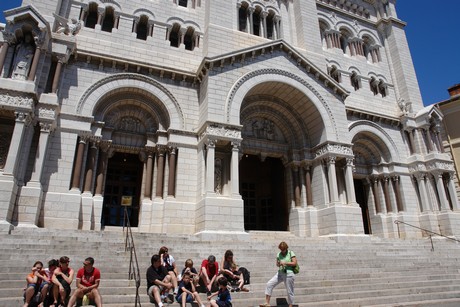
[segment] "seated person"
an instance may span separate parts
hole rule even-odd
[[[40,307],[43,306],[43,301],[47,294],[48,290],[49,280],[46,275],[43,269],[43,264],[40,260],[34,263],[32,268],[31,273],[27,274],[26,281],[27,284],[24,290],[24,307],[27,307],[35,296],[40,292],[41,294],[39,300],[35,302],[38,303]]]
[[[151,266],[147,270],[146,274],[147,284],[147,290],[150,300],[150,302],[155,303],[160,307],[163,307],[163,301],[169,304],[173,302],[168,296],[169,291],[173,288],[171,281],[171,277],[168,273],[167,269],[161,263],[161,259],[159,255],[153,255],[151,259]]]
[[[232,291],[243,291],[248,292],[249,290],[248,289],[244,287],[244,275],[239,272],[238,267],[235,262],[234,260],[233,253],[231,250],[227,250],[223,258],[221,265],[221,274],[231,283],[236,283],[237,285],[236,289],[232,289]]]
[[[216,283],[219,271],[219,266],[217,262],[214,260],[216,260],[215,256],[211,255],[206,259],[208,260],[203,260],[201,265],[200,272],[200,278],[207,290],[207,295],[209,296],[210,295],[212,290],[212,286]]]
[[[165,246],[164,246],[160,248],[159,253],[159,257],[160,255],[162,265],[166,267],[168,273],[171,277],[171,281],[174,287],[174,295],[176,295],[178,291],[178,277],[177,279],[178,274],[174,257],[169,254],[169,249]]]
[[[195,300],[201,307],[205,307],[201,300],[200,296],[196,290],[194,285],[191,281],[191,276],[189,272],[185,272],[183,275],[181,282],[179,284],[179,288],[178,293],[176,297],[177,302],[181,304],[182,307],[186,307],[186,303],[191,303]]]
[[[74,275],[74,271],[69,265],[70,259],[66,256],[62,256],[59,260],[59,267],[55,269],[52,277],[54,302],[50,307],[57,307],[55,306],[63,307],[66,305],[66,301],[69,297],[71,292],[71,285],[73,281]],[[58,306],[58,301],[60,302]]]
[[[100,270],[94,267],[94,259],[91,257],[87,257],[83,263],[83,267],[78,270],[76,280],[77,288],[71,297],[69,301],[68,307],[73,307],[76,302],[77,298],[83,298],[86,294],[88,301],[94,301],[97,307],[102,307],[102,300],[98,289],[100,282]]]
[[[219,278],[217,282],[219,287],[218,291],[210,295],[208,295],[208,299],[210,303],[209,307],[232,307],[231,299],[231,295],[227,287],[228,283],[227,279],[223,276]],[[217,299],[213,300],[211,300],[211,299],[217,295]]]
[[[47,306],[50,305],[53,301],[54,300],[53,293],[53,285],[52,278],[54,274],[55,269],[59,266],[59,261],[55,259],[52,259],[48,261],[48,267],[44,271],[49,281],[48,294],[48,296],[44,299],[44,303],[46,307]]]
[[[187,259],[185,263],[185,266],[183,270],[182,271],[181,276],[188,272],[190,275],[192,279],[194,286],[197,287],[199,283],[199,275],[195,268],[193,266],[193,262],[191,259]]]

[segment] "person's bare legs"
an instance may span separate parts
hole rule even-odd
[[[91,291],[91,295],[94,300],[94,303],[95,301],[97,307],[101,307],[102,305],[102,299],[100,294],[98,290],[99,289],[94,289]]]
[[[25,304],[22,306],[26,307],[28,306],[35,292],[35,287],[33,286],[29,286],[25,291]]]

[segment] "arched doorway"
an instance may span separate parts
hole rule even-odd
[[[126,206],[130,222],[132,227],[138,227],[140,203],[140,197],[142,182],[142,177],[143,165],[138,155],[118,152],[113,157],[109,159],[108,163],[106,181],[104,192],[103,210],[101,224],[103,226],[123,226],[124,210]]]
[[[284,167],[280,159],[267,157],[263,162],[256,155],[244,155],[239,165],[240,179],[240,190],[244,203],[244,218],[245,230],[257,230],[286,231],[288,227],[288,207],[285,194]]]
[[[367,234],[372,234],[372,231],[370,218],[368,204],[367,200],[368,198],[366,189],[364,183],[362,179],[354,179],[355,195],[356,200],[359,205],[361,209],[363,224],[364,233]]]

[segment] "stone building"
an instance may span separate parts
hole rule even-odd
[[[14,226],[64,229],[107,230],[122,226],[125,208],[132,226],[140,232],[208,235],[218,233],[231,233],[243,236],[248,230],[287,231],[303,237],[370,234],[383,237],[420,237],[424,234],[416,228],[394,224],[395,220],[449,235],[460,234],[459,202],[455,194],[453,162],[441,145],[439,130],[443,114],[435,107],[424,107],[404,31],[405,23],[397,17],[395,0],[110,0],[23,0],[21,7],[5,11],[6,22],[0,35],[0,223],[6,232]]]

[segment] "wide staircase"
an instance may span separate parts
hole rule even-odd
[[[251,273],[250,293],[232,292],[233,306],[257,306],[264,302],[265,283],[276,273],[275,258],[279,241],[286,241],[297,256],[300,266],[300,272],[296,277],[295,285],[296,305],[301,306],[460,306],[460,244],[443,238],[433,238],[434,252],[429,239],[410,240],[384,239],[367,236],[324,238],[299,238],[288,232],[250,232],[244,236],[234,237],[221,235],[204,240],[194,236],[186,236],[133,233],[141,275],[140,302],[137,306],[151,306],[146,291],[145,272],[149,265],[152,254],[157,253],[161,246],[167,246],[171,255],[175,257],[180,271],[186,259],[191,258],[198,269],[202,260],[213,254],[220,260],[226,249],[232,250],[239,265],[247,268]],[[25,285],[25,278],[35,260],[40,260],[46,265],[49,259],[66,255],[71,258],[70,266],[77,270],[85,258],[90,256],[95,258],[95,266],[100,268],[102,276],[100,289],[105,307],[135,307],[136,282],[129,279],[130,253],[125,251],[125,234],[120,231],[70,231],[24,228],[17,228],[9,234],[1,234],[0,271],[0,307],[11,307],[22,306],[22,292]],[[282,283],[274,290],[271,306],[285,306],[286,291]],[[202,299],[206,302],[206,295],[202,293]],[[180,306],[176,302],[170,306]]]

